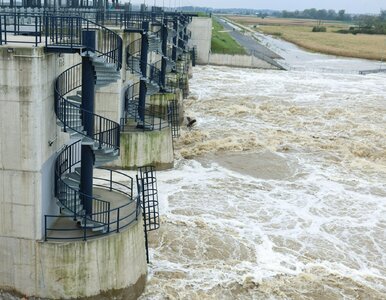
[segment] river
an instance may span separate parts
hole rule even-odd
[[[183,128],[182,135],[175,145],[176,164],[174,170],[157,172],[161,218],[161,229],[150,233],[150,259],[148,283],[142,299],[386,299],[386,74],[358,75],[357,70],[378,68],[378,63],[361,60],[338,58],[305,52],[287,43],[265,37],[265,42],[287,60],[290,71],[276,71],[207,66],[199,66],[194,69],[194,77],[190,82],[191,94],[184,103],[187,116],[197,118],[197,126],[191,130]]]

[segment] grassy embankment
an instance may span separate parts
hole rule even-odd
[[[218,22],[213,18],[212,38],[211,43],[211,52],[213,53],[230,54],[246,54],[246,53],[243,47],[238,44],[229,34],[219,22]]]
[[[317,25],[317,20],[292,19],[276,18],[267,18],[263,19],[255,17],[233,16],[230,19],[235,22],[245,25],[250,26],[255,29],[264,33],[276,36],[293,43],[303,48],[316,52],[340,56],[362,58],[376,60],[386,60],[386,35],[380,35],[358,34],[357,35],[336,33],[335,31],[342,29],[347,29],[353,24],[335,21],[322,21],[322,26],[326,27],[327,32],[312,32],[312,28]]]

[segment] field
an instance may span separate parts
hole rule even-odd
[[[215,19],[212,19],[213,21],[212,37],[211,44],[211,49],[212,53],[233,54],[245,54],[245,52],[244,48],[239,45],[229,34],[229,33],[225,31],[222,25],[218,23]]]
[[[336,33],[335,31],[342,29],[347,29],[353,24],[335,21],[322,21],[321,26],[325,26],[328,32],[312,32],[312,28],[318,24],[317,20],[294,19],[274,18],[266,18],[264,19],[255,17],[233,16],[226,16],[233,21],[250,27],[261,32],[279,37],[311,51],[340,56],[353,57],[377,60],[386,60],[386,35],[378,35],[356,34],[358,35]]]

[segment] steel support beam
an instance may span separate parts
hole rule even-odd
[[[164,19],[163,22],[161,31],[162,45],[162,55],[161,74],[161,88],[164,89],[165,89],[166,83],[166,75],[167,61],[167,57],[168,31],[168,23],[167,19]]]
[[[90,56],[85,54],[82,58],[82,108],[87,111],[82,116],[84,129],[87,133],[87,136],[93,138],[94,136],[94,113],[95,91],[95,73]],[[93,193],[92,189],[93,187],[93,175],[94,153],[89,145],[82,145],[81,154],[81,173],[80,190],[82,197],[83,205],[87,215],[91,215],[93,209],[92,205]],[[87,50],[94,51],[96,43],[96,31],[83,31],[82,34],[83,43]]]
[[[173,44],[172,59],[175,63],[177,60],[177,50],[179,37],[178,36],[178,23],[179,23],[178,19],[175,19],[173,23],[173,29],[175,30],[176,34],[176,35],[173,39]]]
[[[141,122],[138,127],[144,126],[145,114],[145,109],[147,89],[146,83],[147,79],[147,70],[148,52],[148,48],[149,44],[148,40],[149,22],[146,21],[142,23],[143,32],[141,42],[141,54],[140,67],[141,71],[140,86],[139,96],[138,113],[139,118]]]

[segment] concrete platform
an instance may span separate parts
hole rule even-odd
[[[75,240],[83,240],[86,234],[87,239],[96,238],[108,234],[116,233],[118,228],[126,227],[135,221],[136,221],[136,202],[130,200],[127,196],[117,192],[101,188],[94,188],[93,191],[95,198],[110,202],[111,207],[109,233],[106,233],[100,230],[95,232],[91,229],[84,230],[80,225],[80,219],[75,221],[72,216],[65,216],[59,217],[49,228],[51,229],[47,233],[48,242],[68,239]],[[118,222],[118,217],[119,219],[119,225]]]

